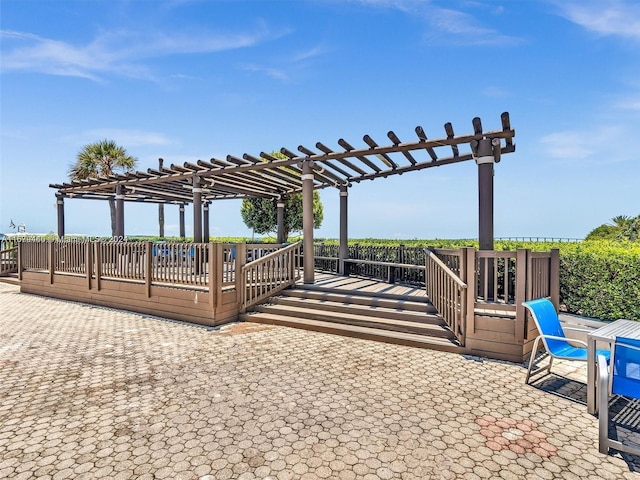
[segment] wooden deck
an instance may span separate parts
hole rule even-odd
[[[533,322],[527,320],[522,303],[529,298],[558,297],[558,252],[533,252],[523,249],[513,252],[476,251],[472,248],[452,250],[436,249],[427,258],[433,261],[424,268],[427,287],[355,275],[345,276],[315,270],[313,283],[305,284],[301,272],[301,244],[297,243],[268,252],[262,247],[258,250],[263,256],[248,263],[248,246],[243,244],[199,244],[175,246],[176,255],[155,256],[152,242],[122,243],[22,242],[19,247],[18,266],[21,290],[25,292],[125,309],[213,326],[231,322],[250,314],[255,322],[261,314],[263,322],[427,347],[427,342],[438,343],[437,348],[469,352],[486,357],[520,362],[528,356],[537,333]],[[389,273],[388,278],[408,278]],[[179,255],[187,248],[193,255]],[[488,276],[489,270],[500,275]],[[418,319],[415,312],[423,312]]]
[[[426,298],[426,292],[424,288],[416,286],[399,284],[392,284],[378,280],[368,278],[353,276],[343,276],[325,272],[315,271],[315,286],[330,289],[358,292],[363,293],[393,295],[412,297],[421,297]],[[303,286],[302,279],[297,282],[297,285]]]

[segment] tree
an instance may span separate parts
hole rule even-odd
[[[625,215],[620,215],[616,216],[611,219],[612,225],[614,227],[621,229],[623,229],[634,220],[633,218]]]
[[[71,180],[82,180],[90,178],[105,177],[115,174],[131,172],[137,166],[137,159],[127,154],[126,150],[122,147],[117,145],[115,141],[106,139],[98,142],[85,145],[76,156],[76,160],[69,170],[69,176]],[[111,196],[108,201],[110,210],[112,236],[116,235],[116,216],[115,199]]]
[[[628,222],[622,227],[621,232],[621,237],[633,241],[640,241],[640,214],[634,218],[630,218]]]
[[[266,198],[251,198],[242,200],[241,213],[243,221],[247,227],[252,228],[257,234],[271,234],[275,236],[277,229],[277,206],[278,200]],[[302,193],[295,193],[286,196],[284,199],[284,239],[287,240],[292,232],[300,232],[303,228],[303,216]],[[323,218],[323,208],[318,190],[314,190],[313,195],[313,206],[314,228],[320,228]]]
[[[585,239],[586,240],[615,240],[617,237],[617,231],[616,227],[607,224],[603,224],[595,228],[589,232]]]
[[[601,225],[592,230],[587,236],[585,240],[627,240],[636,241],[640,239],[640,214],[636,217],[631,217],[624,215],[619,215],[612,218],[611,223]]]

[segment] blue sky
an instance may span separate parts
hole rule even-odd
[[[640,172],[638,148],[640,121],[640,2],[630,0],[430,1],[426,0],[168,1],[45,1],[3,0],[1,4],[1,62],[0,231],[8,232],[9,221],[25,223],[29,232],[56,231],[53,183],[65,181],[69,167],[82,145],[105,138],[114,139],[139,160],[139,170],[155,167],[160,156],[167,165],[217,157],[314,145],[318,140],[335,149],[340,137],[359,147],[366,133],[382,144],[391,129],[404,141],[416,140],[414,128],[421,124],[430,138],[446,137],[442,124],[451,121],[457,134],[472,133],[471,118],[481,116],[485,130],[500,129],[500,113],[510,111],[517,149],[495,166],[495,236],[583,237],[593,228],[618,215],[640,215]],[[477,167],[471,161],[353,186],[349,199],[349,235],[354,238],[477,238]],[[108,204],[84,199],[66,201],[66,233],[109,234]],[[252,235],[239,218],[240,201],[220,201],[212,206],[211,233],[220,236]],[[157,234],[157,206],[126,204],[126,234]],[[338,191],[321,190],[326,219],[315,236],[338,237]],[[178,210],[166,206],[167,235],[178,233]]]

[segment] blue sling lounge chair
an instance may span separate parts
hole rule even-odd
[[[542,298],[522,303],[532,315],[540,335],[535,339],[529,362],[525,383],[529,383],[530,377],[544,371],[550,372],[554,358],[587,362],[587,345],[583,340],[567,339],[565,332],[561,324],[554,306],[551,301],[546,298]],[[540,341],[542,342],[550,359],[548,366],[532,371]],[[596,357],[601,354],[607,361],[610,355],[608,350],[598,350]],[[568,330],[577,331],[587,334],[588,330],[565,327]]]
[[[608,454],[609,447],[619,451],[633,454],[640,455],[640,444],[633,444],[616,439],[609,438],[609,395],[613,394],[633,399],[640,399],[640,340],[621,337],[617,337],[612,346],[611,367],[607,370],[604,357],[598,359],[599,379],[599,449],[601,453]],[[632,426],[637,432],[640,422],[635,415],[636,425]]]

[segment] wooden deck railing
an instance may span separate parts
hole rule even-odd
[[[45,242],[36,241],[32,242],[20,242],[18,245],[20,266],[22,270],[48,270],[50,265],[49,262],[50,242]],[[20,268],[18,273],[20,274]]]
[[[464,256],[460,255],[457,264],[460,268],[455,272],[450,268],[432,251],[425,249],[426,276],[427,280],[426,291],[428,296],[440,315],[441,315],[460,343],[464,347],[465,337],[465,324],[467,316],[467,284],[460,279],[459,274],[461,267],[464,271]]]
[[[82,242],[73,242],[56,242],[57,248],[52,249],[53,255],[53,267],[56,272],[70,273],[86,275],[87,271],[87,264],[91,272],[91,266],[90,253],[91,244]]]
[[[209,279],[209,260],[216,244],[131,242],[26,241],[13,248],[2,252],[2,268],[18,270],[17,259],[19,249],[21,256],[21,270],[43,270],[59,273],[85,275],[91,278],[103,278],[167,284],[207,287]],[[228,288],[236,284],[236,244],[222,244],[221,258],[222,270],[221,282]],[[281,245],[243,244],[245,261],[258,259],[280,249]],[[15,257],[15,266],[11,263]]]
[[[153,244],[149,243],[147,249],[151,250],[151,263],[152,281],[160,283],[202,286],[206,286],[208,282],[208,267],[209,245],[200,243],[171,243]]]
[[[515,340],[521,342],[527,338],[528,327],[526,315],[522,302],[536,298],[547,297],[558,307],[559,299],[559,252],[556,248],[546,252],[533,252],[528,249],[519,249],[515,251],[477,251],[473,248],[453,249],[432,249],[433,253],[467,286],[467,326],[464,332],[473,332],[475,327],[475,314],[485,312],[498,312],[506,317],[515,320]],[[459,295],[453,288],[447,292],[450,297],[445,303],[445,307],[455,302]],[[427,292],[429,292],[429,284],[440,279],[427,268]],[[431,298],[438,311],[442,314],[436,302]]]
[[[18,249],[17,245],[0,250],[0,276],[18,272]]]
[[[300,278],[300,261],[301,241],[268,254],[243,266],[241,270],[241,311],[246,311],[247,308],[284,289],[295,284],[296,280]]]
[[[377,279],[391,283],[399,282],[423,286],[425,277],[424,272],[424,250],[418,247],[392,246],[362,246],[354,243],[348,247],[348,258],[344,259],[345,269],[345,274],[357,275]],[[314,245],[314,251],[315,267],[320,270],[336,273],[339,271],[338,245],[320,243]]]

